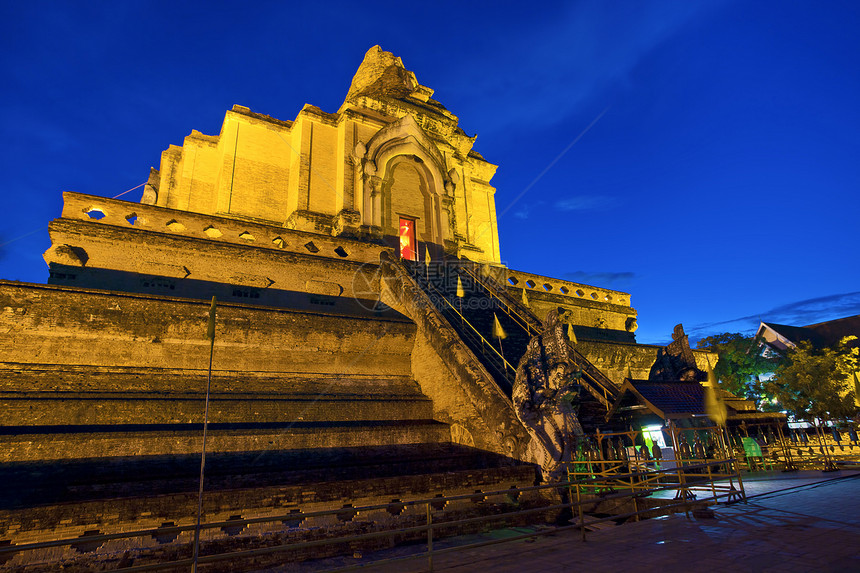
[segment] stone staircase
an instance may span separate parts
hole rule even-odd
[[[493,375],[502,390],[510,397],[517,365],[524,354],[531,335],[521,322],[509,314],[507,306],[455,262],[426,266],[418,262],[402,261],[412,278],[426,292],[437,309],[455,329],[470,349]],[[495,317],[506,335],[500,342],[493,332]],[[462,297],[457,296],[458,277],[462,286]]]
[[[3,388],[16,390],[0,392],[0,402],[6,413],[0,432],[4,447],[0,453],[2,462],[196,454],[202,450],[202,424],[206,379],[205,372],[139,368],[127,369],[9,364],[0,364]],[[226,373],[220,370],[211,381],[208,452],[278,451],[299,449],[445,442],[451,435],[447,425],[434,421],[432,403],[408,375],[371,376],[294,373]]]
[[[417,262],[401,261],[410,276],[428,295],[438,311],[442,314],[492,375],[500,388],[510,397],[519,362],[525,353],[529,340],[543,329],[541,322],[531,311],[514,299],[490,277],[482,275],[480,267],[468,261],[453,260],[440,264],[425,265]],[[617,396],[617,388],[608,378],[572,345],[570,350],[584,393],[580,408],[580,422],[590,429],[607,424],[604,416]],[[497,319],[506,336],[500,341],[494,335],[494,324]],[[462,287],[461,297],[457,293],[458,276]]]
[[[203,523],[303,513],[530,486],[536,479],[534,468],[497,454],[451,443],[450,425],[433,420],[433,404],[408,375],[350,376],[298,373],[221,373],[212,379],[203,508]],[[0,370],[4,390],[0,399],[7,415],[1,428],[0,547],[131,531],[193,525],[196,515],[201,452],[204,373],[161,369],[127,369],[3,363]],[[0,570],[48,571],[58,564],[86,569],[179,558],[192,541],[188,533],[117,540],[103,544],[66,546],[0,556]],[[251,546],[280,535],[294,542],[313,538],[321,531],[342,535],[363,531],[372,515],[328,520],[320,518],[209,530],[203,541],[220,551]],[[462,504],[446,511],[462,516],[494,511],[491,504]],[[422,517],[412,510],[403,516],[403,526],[418,524]],[[387,522],[397,517],[383,513]]]

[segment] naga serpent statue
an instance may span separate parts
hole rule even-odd
[[[572,459],[571,443],[574,436],[581,437],[584,433],[577,417],[577,406],[579,387],[575,375],[575,366],[571,358],[569,343],[565,335],[559,310],[551,310],[545,318],[542,332],[529,340],[526,352],[518,364],[512,397],[517,416],[532,436],[532,449],[534,458],[541,466],[544,482],[558,482],[564,475],[564,464]]]

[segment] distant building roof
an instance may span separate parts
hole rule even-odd
[[[806,326],[805,329],[815,332],[826,346],[831,346],[836,344],[844,337],[853,335],[860,337],[860,315],[852,316],[814,324]]]
[[[698,382],[656,382],[627,379],[620,389],[620,393],[610,414],[620,409],[634,409],[635,405],[643,406],[664,420],[706,415],[704,400],[704,387]]]
[[[761,339],[772,348],[778,352],[782,352],[789,348],[793,348],[799,343],[805,341],[816,347],[834,346],[844,337],[852,335],[860,337],[860,315],[843,318],[800,327],[767,322],[761,322],[756,337]]]
[[[686,382],[682,381],[662,382],[626,379],[620,389],[620,393],[607,417],[607,419],[622,411],[643,413],[649,412],[665,420],[707,416],[705,401],[705,387],[699,382]],[[718,394],[728,408],[728,421],[749,420],[785,420],[785,414],[774,412],[760,412],[756,410],[754,402],[738,397],[723,389],[718,389]]]

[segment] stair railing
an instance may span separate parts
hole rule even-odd
[[[506,380],[512,384],[516,374],[516,367],[510,364],[504,357],[464,316],[446,297],[441,291],[428,281],[427,286],[432,289],[437,296],[437,298],[442,300],[448,306],[436,307],[445,314],[453,313],[460,318],[461,324],[468,326],[470,330],[463,332],[476,344],[480,344],[482,354],[490,358],[492,362],[497,363],[501,361],[501,372]],[[456,328],[456,318],[451,325]],[[488,355],[487,349],[493,353]]]
[[[575,364],[595,387],[587,386],[590,393],[608,408],[617,396],[618,392],[610,379],[597,368],[582,354],[569,344],[569,348]],[[487,280],[482,279],[471,267],[475,263],[464,263],[459,266],[466,272],[494,298],[502,304],[506,313],[531,336],[540,334],[539,330],[531,324],[538,321],[537,317],[528,320],[512,301],[508,299],[507,293],[491,279]],[[498,293],[504,293],[504,298]]]
[[[540,334],[540,329],[533,325],[532,322],[540,322],[535,318],[530,322],[511,302],[507,296],[503,297],[498,294],[503,291],[497,286],[484,279],[471,269],[468,264],[461,264],[460,267],[477,283],[481,285],[490,296],[500,302],[503,306],[503,311],[531,337]]]
[[[599,400],[608,408],[612,406],[611,402],[617,398],[618,392],[611,380],[582,355],[582,354],[569,344],[570,353],[573,358],[574,363],[583,373],[596,387],[592,393]],[[598,392],[602,397],[597,394]]]
[[[524,309],[531,317],[521,311],[518,303],[513,302],[501,286],[491,279],[485,280],[472,267],[473,263],[461,261],[457,266],[457,270],[461,269],[493,299],[500,303],[503,311],[510,317],[517,326],[524,330],[529,337],[542,333],[534,324],[541,323],[528,309]],[[480,344],[482,354],[494,362],[501,360],[501,373],[513,385],[516,374],[516,367],[510,364],[499,352],[462,314],[429,279],[419,272],[404,265],[419,282],[425,282],[450,308],[441,307],[440,311],[454,312],[460,318],[461,322],[468,325],[472,332],[465,331],[474,344]],[[612,381],[596,367],[572,345],[567,344],[575,366],[582,372],[585,389],[609,411],[618,393]],[[495,356],[488,355],[485,348],[490,348]]]

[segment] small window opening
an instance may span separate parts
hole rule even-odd
[[[344,504],[342,507],[343,511],[337,513],[336,516],[339,521],[344,522],[351,522],[358,513],[354,508],[352,504]]]
[[[173,542],[178,538],[180,532],[174,521],[162,523],[160,527],[152,535],[153,539],[160,544],[165,544]]]
[[[234,536],[238,535],[246,528],[246,524],[242,522],[242,515],[231,515],[227,521],[227,525],[224,526],[220,529],[229,536]]]
[[[300,509],[291,509],[289,513],[289,519],[282,520],[282,524],[290,528],[296,528],[300,527],[305,518],[304,517]]]
[[[448,503],[448,501],[444,499],[440,499],[430,502],[431,508],[437,511],[445,510],[444,509]],[[434,498],[444,498],[444,494],[437,494]]]
[[[260,298],[260,293],[255,289],[250,289],[234,288],[232,292],[232,296],[239,298],[247,298],[256,299]]]
[[[405,510],[405,506],[400,499],[392,499],[389,505],[387,506],[386,511],[390,514],[394,516],[398,516]]]

